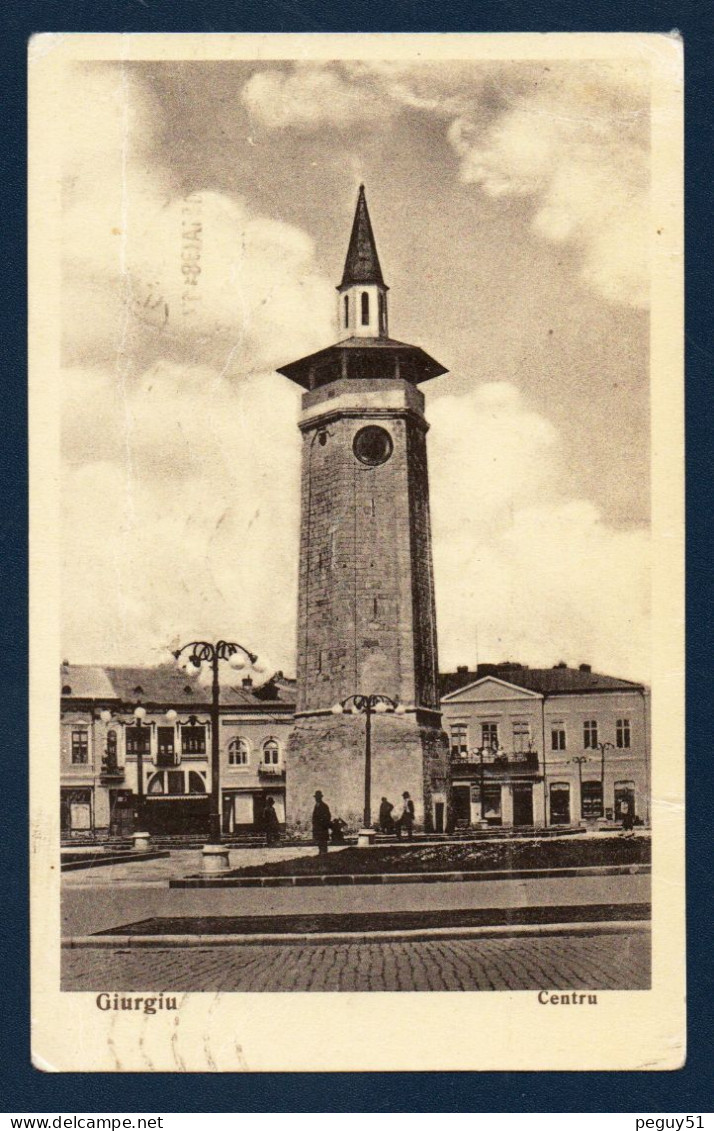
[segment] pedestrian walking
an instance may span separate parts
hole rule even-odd
[[[314,793],[315,803],[312,816],[312,823],[313,839],[318,847],[318,855],[326,855],[328,851],[328,843],[332,819],[329,807],[324,801],[322,792],[318,790]]]
[[[387,834],[393,832],[394,828],[394,821],[392,815],[394,807],[386,797],[382,797],[379,812],[379,823],[380,829],[383,834]]]
[[[263,823],[265,831],[266,841],[266,846],[270,846],[278,842],[280,836],[278,815],[275,809],[275,803],[273,797],[268,797],[263,812]]]
[[[415,812],[413,802],[408,791],[405,791],[402,796],[403,800],[403,807],[402,812],[396,824],[397,838],[401,839],[402,829],[406,829],[408,839],[413,840],[413,829]]]

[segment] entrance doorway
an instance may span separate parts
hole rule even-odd
[[[571,823],[570,802],[570,787],[569,783],[559,782],[554,782],[550,784],[550,823],[554,825],[567,825]]]
[[[92,788],[61,789],[61,831],[64,835],[73,836],[89,835],[93,833],[92,794]]]
[[[436,801],[434,804],[435,833],[444,833],[444,801]]]
[[[471,825],[470,808],[470,787],[467,785],[454,785],[452,789],[452,801],[455,827],[467,827]]]
[[[134,800],[131,790],[110,789],[109,793],[110,807],[110,835],[117,837],[130,837],[134,830]]]
[[[514,826],[524,826],[533,825],[533,806],[532,783],[517,783],[513,785],[513,822]]]
[[[483,817],[489,826],[502,826],[502,793],[501,786],[491,784],[483,786],[483,805],[482,807]]]

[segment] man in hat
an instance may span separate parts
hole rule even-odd
[[[332,818],[329,807],[323,800],[323,793],[318,790],[313,794],[316,802],[312,816],[313,839],[318,844],[318,855],[326,855],[328,851],[328,842]]]

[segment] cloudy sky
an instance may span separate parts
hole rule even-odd
[[[199,634],[237,639],[262,654],[267,664],[293,673],[299,512],[299,391],[274,368],[333,341],[335,303],[359,182],[364,181],[390,301],[390,333],[430,351],[451,372],[426,386],[440,666],[511,659],[534,665],[586,661],[611,674],[647,680],[649,673],[648,76],[643,64],[571,61],[502,63],[483,61],[370,63],[204,62],[75,65],[63,110],[63,655],[73,662],[159,662],[169,647]]]

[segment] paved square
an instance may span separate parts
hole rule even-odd
[[[644,990],[650,987],[650,938],[648,932],[516,938],[431,940],[426,941],[269,944],[180,948],[140,948],[125,951],[102,948],[63,949],[62,955],[62,989],[66,991],[262,992],[347,991],[483,991],[552,989],[603,990]]]

